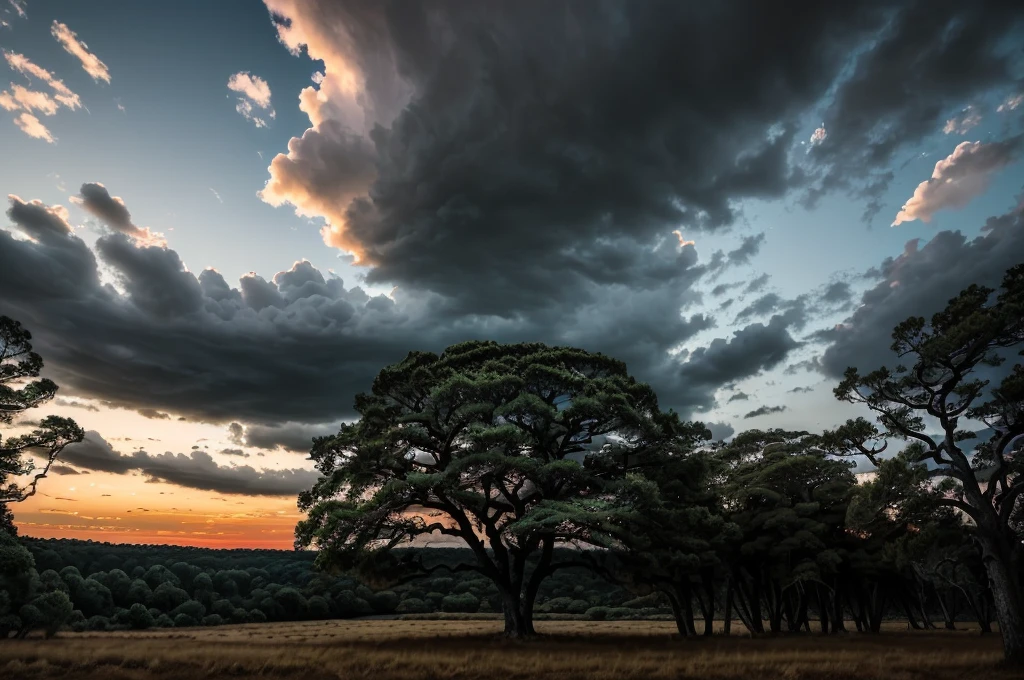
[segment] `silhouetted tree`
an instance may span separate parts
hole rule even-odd
[[[865,375],[850,367],[834,394],[841,400],[864,404],[877,413],[881,431],[863,418],[849,421],[835,431],[824,433],[823,442],[829,450],[845,454],[863,454],[877,465],[887,438],[913,439],[921,444],[909,464],[928,462],[932,467],[920,480],[921,485],[939,479],[935,503],[958,510],[969,517],[990,582],[1007,662],[1024,666],[1024,544],[1021,537],[1024,526],[1024,454],[1024,366],[1017,363],[985,402],[978,403],[989,382],[972,377],[977,366],[999,367],[1006,360],[1001,351],[1024,344],[1024,264],[1007,270],[997,297],[992,301],[993,290],[972,284],[927,322],[922,316],[909,318],[894,329],[892,349],[900,359],[911,358],[913,365],[879,369]],[[975,435],[959,428],[961,419],[982,419],[995,433],[971,458],[960,444]],[[925,432],[924,415],[937,420],[942,432],[936,439]]]
[[[468,342],[450,347],[440,355],[413,351],[404,361],[381,370],[370,392],[355,398],[359,422],[342,425],[337,435],[315,439],[311,457],[324,477],[298,501],[309,517],[297,526],[297,546],[319,548],[319,565],[378,574],[400,574],[403,568],[427,568],[410,552],[403,563],[390,552],[413,538],[434,532],[466,542],[476,559],[447,569],[480,572],[498,588],[505,617],[505,634],[514,637],[531,635],[533,607],[541,581],[572,562],[555,559],[555,547],[564,542],[608,546],[619,517],[633,512],[627,500],[619,496],[617,482],[650,454],[690,431],[674,413],[661,413],[652,388],[630,377],[623,362],[577,349],[531,344],[503,345],[493,342]]]
[[[22,501],[35,494],[38,482],[46,476],[51,466],[66,445],[83,440],[84,432],[73,420],[56,416],[46,416],[31,433],[5,439],[0,433],[0,529],[14,534],[13,518],[6,505]],[[43,364],[41,357],[33,351],[30,343],[31,335],[20,323],[6,316],[0,316],[0,425],[10,425],[16,415],[40,405],[53,397],[58,388],[50,379],[37,379]],[[30,450],[45,459],[40,467],[23,454]]]

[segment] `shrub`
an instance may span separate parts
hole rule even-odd
[[[58,589],[38,596],[28,605],[24,606],[19,613],[24,627],[31,629],[42,629],[46,638],[52,637],[72,614],[73,609],[71,601],[66,593]]]
[[[175,627],[191,627],[199,625],[196,619],[184,613],[181,613],[174,616],[173,622]]]
[[[416,598],[407,598],[400,602],[396,609],[396,613],[404,614],[407,613],[425,613],[431,611],[427,603],[420,599]]]
[[[144,604],[138,603],[132,605],[128,612],[128,623],[132,629],[143,630],[152,627],[154,623],[154,618],[149,610]]]
[[[105,631],[109,628],[109,623],[106,617],[98,615],[95,615],[88,618],[86,622],[86,630],[93,631]]]
[[[479,608],[480,602],[478,598],[470,593],[445,596],[441,602],[441,608],[443,612],[462,613],[475,613]]]
[[[590,608],[585,611],[585,615],[589,620],[602,621],[608,619],[609,609],[610,608],[602,606],[596,606]]]
[[[220,615],[216,614],[212,614],[205,616],[202,620],[202,626],[218,626],[224,624],[224,619]]]

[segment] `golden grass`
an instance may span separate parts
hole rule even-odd
[[[752,639],[739,635],[693,640],[675,639],[673,623],[656,621],[587,622],[545,621],[536,623],[541,639],[517,643],[499,638],[499,621],[396,621],[303,622],[111,633],[63,633],[53,640],[33,639],[0,643],[0,678],[102,678],[106,680],[253,677],[298,678],[305,680],[367,678],[378,680],[525,680],[535,678],[603,680],[617,679],[786,680],[967,680],[1019,680],[1019,673],[997,668],[1002,650],[998,636],[982,636],[972,631],[907,632],[904,625],[893,625],[881,635],[799,635]]]

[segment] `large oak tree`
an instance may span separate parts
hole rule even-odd
[[[530,343],[508,345],[474,341],[451,346],[441,353],[411,352],[405,360],[381,370],[369,393],[356,397],[357,422],[342,425],[337,435],[315,439],[311,455],[323,477],[299,501],[308,518],[297,526],[297,547],[316,546],[320,565],[395,578],[412,569],[425,570],[423,551],[405,551],[400,557],[393,549],[432,533],[466,543],[476,559],[453,569],[476,571],[493,581],[501,595],[507,636],[531,636],[533,604],[541,581],[555,570],[577,564],[559,546],[619,547],[622,528],[634,524],[639,506],[631,502],[650,492],[649,483],[629,472],[655,461],[667,448],[683,446],[710,435],[702,425],[682,424],[675,412],[662,413],[653,389],[629,376],[622,361],[578,349]]]

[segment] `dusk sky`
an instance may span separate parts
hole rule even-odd
[[[931,315],[971,282],[997,287],[1005,270],[1024,258],[1024,12],[1005,1],[807,2],[349,2],[332,0],[186,1],[169,2],[0,0],[0,45],[8,78],[0,81],[0,185],[9,203],[0,225],[0,312],[24,323],[60,391],[57,400],[26,414],[16,433],[48,413],[70,416],[88,431],[86,442],[68,447],[37,496],[12,508],[22,534],[144,543],[290,547],[297,518],[295,495],[316,480],[307,456],[312,436],[334,431],[381,368],[415,350],[435,351],[470,338],[567,344],[613,355],[656,389],[662,406],[709,424],[717,438],[755,427],[821,430],[866,413],[831,394],[847,365],[869,370],[890,363],[891,328],[911,315]]]

